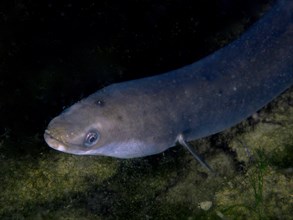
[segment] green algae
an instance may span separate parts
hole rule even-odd
[[[92,185],[99,186],[108,177],[114,174],[117,166],[115,161],[108,158],[81,158],[70,155],[62,155],[51,152],[47,155],[39,155],[38,159],[27,156],[18,159],[17,161],[13,158],[8,158],[2,157],[1,164],[2,169],[0,173],[2,178],[1,181],[0,215],[7,216],[22,213],[24,217],[39,209],[44,209],[42,204],[50,204],[49,209],[55,207],[55,201],[63,201],[67,203],[65,207],[70,207],[71,194],[76,196],[80,193],[85,191]]]
[[[292,176],[292,170],[293,122],[293,107],[289,104],[292,99],[292,90],[285,94],[272,104],[279,107],[273,107],[269,113],[264,110],[260,112],[258,120],[261,122],[249,128],[244,133],[239,135],[230,142],[231,147],[237,152],[237,159],[241,161],[245,161],[247,171],[242,175],[237,174],[231,181],[232,186],[224,188],[216,193],[218,204],[218,209],[227,216],[237,219],[269,219],[273,218],[286,219],[290,219],[290,211],[292,208],[292,189],[293,185]],[[247,150],[251,151],[249,156]]]

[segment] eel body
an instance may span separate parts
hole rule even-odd
[[[51,121],[44,135],[45,139],[49,146],[57,150],[73,154],[88,155],[101,155],[122,158],[129,158],[140,157],[159,153],[175,145],[179,137],[187,141],[193,140],[219,132],[240,122],[261,108],[293,84],[293,0],[278,0],[264,16],[251,27],[237,40],[199,61],[170,72],[155,76],[110,85],[100,90],[70,107]]]

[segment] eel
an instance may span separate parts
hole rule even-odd
[[[277,0],[269,10],[238,39],[204,58],[194,63],[166,73],[144,78],[113,84],[101,89],[71,106],[50,122],[44,134],[45,140],[50,147],[63,152],[80,155],[100,155],[121,158],[130,158],[141,157],[160,153],[173,146],[180,144],[186,147],[192,152],[187,142],[220,132],[242,121],[267,104],[293,84],[293,0]],[[201,159],[197,158],[204,166],[209,167]]]

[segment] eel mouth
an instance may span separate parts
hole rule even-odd
[[[56,138],[53,137],[50,131],[51,130],[45,130],[44,137],[44,138],[46,142],[50,147],[54,149],[62,152],[67,153],[78,155],[88,155],[90,151],[88,151],[81,149],[77,146],[74,146],[74,144],[68,144],[64,143]]]
[[[61,143],[51,135],[49,130],[45,130],[44,137],[45,140],[48,145],[52,148],[59,151],[66,152],[66,148],[65,145]]]

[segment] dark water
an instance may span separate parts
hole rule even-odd
[[[235,1],[224,0],[202,1],[134,1],[80,1],[76,2],[64,1],[0,1],[1,12],[0,56],[1,60],[1,115],[5,115],[1,120],[1,134],[4,128],[14,130],[11,135],[24,132],[28,135],[32,135],[44,128],[51,117],[59,113],[61,108],[70,104],[106,85],[120,81],[158,74],[190,63],[206,55],[227,43],[238,36],[245,28],[257,18],[265,1]]]
[[[145,219],[195,218],[199,217],[220,218],[216,211],[207,213],[196,205],[201,202],[214,201],[215,193],[219,186],[213,182],[221,183],[227,181],[220,178],[216,181],[202,171],[185,151],[179,148],[171,149],[163,154],[141,159],[123,160],[100,157],[80,157],[63,154],[52,150],[45,144],[42,135],[49,121],[67,106],[111,83],[153,75],[177,68],[197,60],[236,38],[265,10],[268,0],[237,0],[181,1],[177,0],[165,1],[150,0],[102,1],[74,1],[2,0],[0,4],[0,154],[1,175],[0,198],[0,217],[10,219],[34,218],[39,219],[61,218],[68,219],[112,219],[116,218]],[[233,154],[220,154],[228,164],[222,166],[223,170],[233,162]],[[228,177],[241,168],[237,169],[227,172]],[[215,145],[223,143],[216,138]]]

